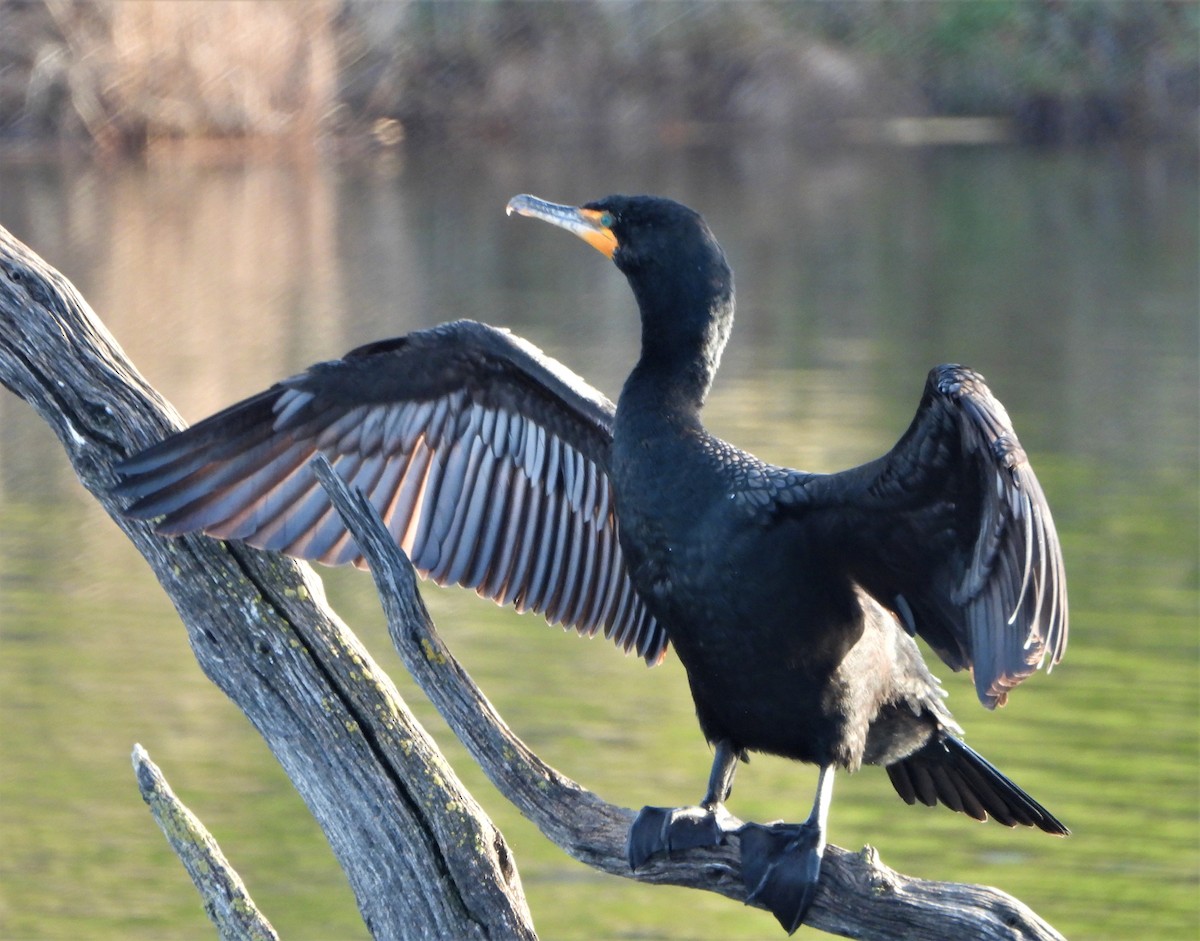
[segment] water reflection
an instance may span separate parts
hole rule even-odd
[[[976,711],[961,676],[949,685],[969,739],[1074,826],[1072,841],[1046,841],[903,808],[872,773],[841,783],[831,836],[849,846],[871,839],[892,865],[931,877],[1000,883],[1075,938],[1167,936],[1195,928],[1196,768],[1197,185],[1194,155],[1166,151],[1040,152],[1000,149],[810,151],[737,147],[666,153],[651,149],[598,159],[593,149],[419,150],[363,164],[6,165],[0,173],[0,221],[73,279],[149,379],[192,421],[299,368],[358,344],[464,315],[513,327],[615,396],[635,351],[636,331],[624,281],[582,246],[504,217],[505,200],[518,191],[577,201],[613,191],[663,191],[704,210],[738,272],[739,318],[708,414],[714,429],[772,460],[820,470],[845,466],[880,453],[909,421],[929,365],[955,359],[980,368],[1007,405],[1048,489],[1066,546],[1076,635],[1059,676],[1034,679],[1002,717]],[[199,674],[170,611],[134,553],[76,483],[55,440],[23,404],[3,394],[0,408],[0,764],[0,936],[115,938],[193,936],[202,930],[199,907],[136,798],[126,762],[130,744],[140,738],[222,840],[265,911],[290,938],[363,936],[350,897],[311,823],[245,722]],[[449,639],[513,725],[553,762],[611,798],[629,803],[691,800],[708,763],[676,665],[648,673],[606,650],[508,616],[460,592],[432,593]],[[549,938],[617,935],[759,937],[769,924],[721,900],[635,887],[572,867],[486,792],[483,798],[515,846],[540,929]],[[795,813],[811,782],[797,767],[761,760],[739,780],[738,811],[763,818]],[[340,609],[394,673],[368,585],[340,575],[330,580]]]

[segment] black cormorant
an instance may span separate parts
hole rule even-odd
[[[589,634],[600,630],[653,664],[673,645],[687,673],[701,729],[716,751],[707,791],[696,808],[643,808],[630,830],[629,858],[635,869],[655,853],[717,843],[737,832],[749,898],[766,904],[790,932],[800,924],[817,885],[834,770],[881,764],[904,801],[946,805],[973,817],[1067,834],[1058,820],[965,744],[911,635],[920,634],[952,669],[970,668],[980,700],[991,709],[1048,657],[1057,663],[1067,643],[1067,598],[1061,552],[1049,508],[1003,407],[976,372],[953,364],[932,369],[912,423],[892,450],[877,460],[837,474],[815,474],[769,465],[706,432],[699,416],[733,322],[733,276],[721,249],[699,214],[666,198],[612,196],[577,209],[518,195],[507,210],[547,221],[579,235],[614,261],[633,289],[641,317],[641,354],[615,407],[586,383],[521,339],[484,324],[462,321],[358,348],[340,360],[321,363],[165,440],[121,464],[118,492],[135,499],[127,512],[172,535],[197,530],[333,565],[363,559],[306,463],[321,450],[350,485],[365,492],[420,572]],[[737,762],[753,750],[817,764],[821,772],[812,814],[803,825],[739,825],[725,809]]]

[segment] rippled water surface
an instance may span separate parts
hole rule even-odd
[[[717,432],[773,461],[828,471],[878,455],[905,429],[930,365],[959,360],[980,369],[1009,409],[1053,505],[1068,560],[1073,633],[1067,659],[1051,676],[1036,676],[996,715],[978,708],[967,678],[941,671],[970,742],[1068,822],[1075,834],[1063,841],[901,804],[878,769],[838,779],[830,838],[845,847],[873,843],[892,867],[922,877],[994,884],[1018,896],[1072,939],[1194,937],[1198,926],[1197,396],[1197,179],[1194,153],[1153,150],[1054,152],[983,148],[801,152],[783,146],[625,153],[600,159],[595,148],[520,152],[499,146],[464,154],[434,147],[356,164],[171,161],[109,168],[28,162],[0,164],[0,221],[73,280],[145,375],[192,421],[297,369],[366,341],[465,316],[511,326],[614,396],[635,352],[637,327],[624,279],[591,250],[551,228],[503,216],[505,200],[519,191],[575,202],[613,191],[659,191],[701,208],[725,246],[739,278],[739,318],[707,415]],[[366,937],[347,886],[304,807],[248,723],[199,672],[176,617],[139,557],[77,483],[54,437],[21,401],[0,391],[0,938],[197,938],[211,935],[196,896],[138,797],[128,759],[133,742],[144,743],[182,796],[212,829],[267,916],[288,939]],[[633,806],[691,802],[701,795],[709,763],[677,662],[649,672],[600,641],[584,642],[454,590],[425,592],[445,637],[510,723],[545,759],[609,799]],[[511,841],[540,932],[545,938],[778,936],[770,917],[717,897],[602,877],[563,857],[493,793],[406,680],[388,645],[368,577],[336,571],[327,579],[335,605],[392,674]],[[816,777],[810,768],[758,757],[740,773],[732,810],[747,819],[806,815]]]

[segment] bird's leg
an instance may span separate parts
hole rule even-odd
[[[681,808],[643,807],[631,826],[628,839],[627,854],[632,869],[637,869],[656,853],[719,845],[725,841],[727,834],[735,832],[742,824],[725,809],[724,802],[730,794],[740,752],[726,740],[717,742],[706,794],[698,806]]]
[[[799,927],[816,893],[826,841],[825,835],[834,775],[833,766],[821,766],[816,797],[809,819],[803,824],[775,824],[767,826],[750,823],[744,824],[739,831],[743,880],[748,892],[746,902],[759,902],[770,910],[789,934]]]

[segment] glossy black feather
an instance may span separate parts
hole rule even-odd
[[[1068,829],[1051,814],[980,755],[951,735],[933,739],[911,755],[887,767],[888,774],[900,796],[909,804],[920,802],[928,806],[942,804],[981,821],[991,818],[1007,826],[1033,826],[1053,834],[1068,835]]]

